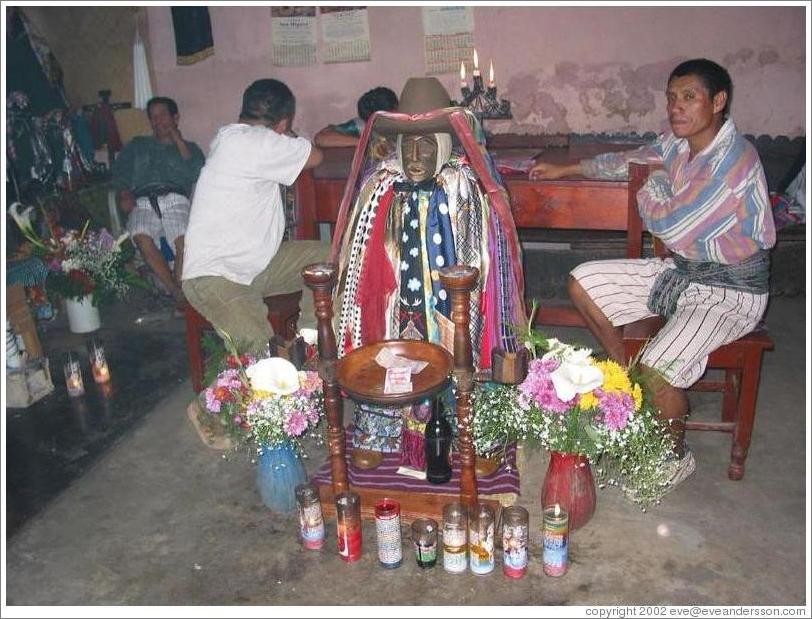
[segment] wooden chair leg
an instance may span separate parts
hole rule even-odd
[[[741,371],[737,369],[729,368],[725,370],[725,389],[723,397],[722,410],[722,420],[725,422],[734,422],[737,418],[741,386],[742,382],[741,377]]]
[[[202,332],[199,327],[197,317],[191,313],[196,311],[190,306],[186,308],[186,335],[188,356],[192,386],[195,393],[200,393],[202,390],[202,384],[204,369],[201,340]]]
[[[762,350],[748,352],[741,375],[738,416],[734,430],[731,454],[731,461],[728,471],[728,477],[732,480],[741,480],[744,475],[745,463],[750,445],[756,407],[759,385]]]

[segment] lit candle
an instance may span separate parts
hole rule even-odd
[[[68,353],[66,361],[64,365],[64,372],[68,394],[72,397],[82,396],[85,392],[83,382],[79,361],[74,358],[72,354]]]
[[[489,76],[489,87],[494,89],[495,85],[493,63],[491,59],[490,63]]]
[[[461,86],[463,88],[467,87],[466,76],[466,74],[464,62],[461,62],[460,72]]]
[[[110,379],[110,375],[108,367],[106,361],[101,364],[95,363],[92,368],[95,382],[100,384],[108,382]]]
[[[300,525],[300,538],[305,549],[319,550],[323,547],[325,538],[325,530],[319,493],[318,489],[310,482],[298,485],[295,489]]]
[[[476,49],[474,49],[473,58],[474,65],[473,76],[475,77],[480,76],[480,72],[478,66],[478,55]]]
[[[106,360],[105,352],[101,341],[92,338],[88,346],[92,373],[96,383],[101,384],[108,382],[111,376],[108,364]]]
[[[568,569],[568,540],[569,534],[568,515],[557,502],[554,507],[548,507],[544,509],[543,518],[543,570],[546,575],[556,577],[564,575]]]

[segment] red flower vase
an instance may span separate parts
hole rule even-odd
[[[594,514],[596,503],[595,483],[590,464],[586,456],[577,454],[552,451],[550,455],[550,460],[541,491],[541,504],[542,510],[557,503],[569,513],[569,527],[571,531],[579,528],[586,524]]]

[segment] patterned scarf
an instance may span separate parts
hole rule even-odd
[[[663,271],[656,279],[649,296],[648,303],[648,310],[669,318],[676,310],[678,298],[691,282],[734,289],[756,294],[767,294],[769,290],[769,251],[761,250],[749,258],[737,264],[725,264],[713,262],[701,262],[688,260],[675,253],[673,257],[676,268]]]

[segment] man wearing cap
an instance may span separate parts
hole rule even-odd
[[[338,229],[333,248],[339,263],[339,305],[337,331],[339,356],[365,344],[391,338],[426,340],[452,348],[453,324],[450,319],[450,300],[439,279],[439,269],[460,263],[480,269],[481,277],[472,294],[470,324],[475,367],[488,368],[493,347],[515,351],[516,341],[508,325],[525,321],[522,297],[523,277],[518,239],[506,197],[497,209],[479,179],[488,174],[490,183],[498,183],[487,166],[475,171],[468,153],[454,147],[454,138],[471,146],[480,132],[476,118],[464,108],[449,108],[450,96],[437,78],[411,78],[403,89],[397,114],[379,113],[372,117],[373,132],[396,135],[396,153],[378,164],[354,196],[346,230]],[[372,468],[380,462],[382,453],[401,451],[402,463],[420,467],[423,461],[422,438],[424,423],[430,414],[430,405],[424,403],[399,410],[362,406],[356,418],[353,461],[360,468]],[[449,121],[455,111],[458,123]],[[405,415],[405,428],[399,420]],[[351,177],[349,186],[357,186]]]

